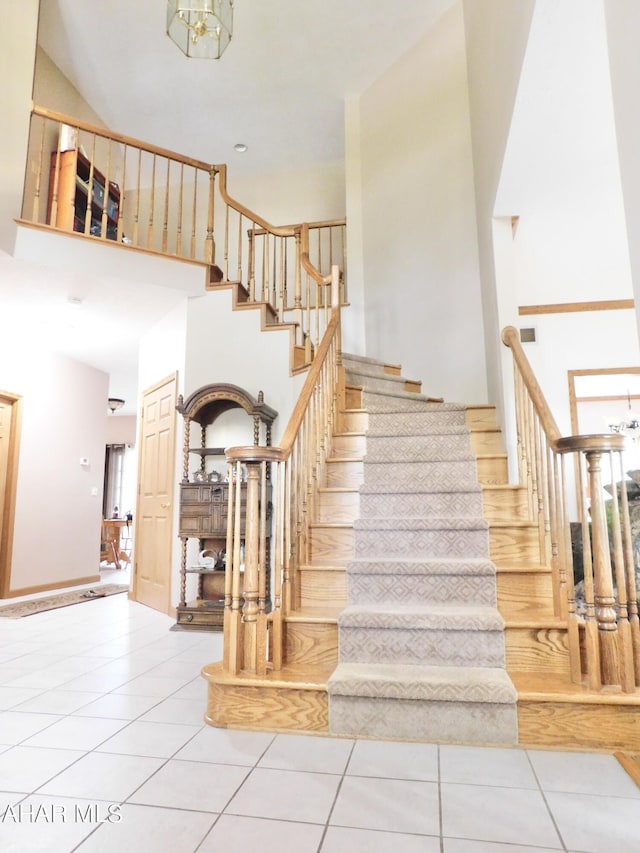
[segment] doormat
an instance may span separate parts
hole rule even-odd
[[[128,592],[129,587],[125,584],[106,584],[87,589],[81,589],[44,597],[32,599],[0,607],[0,618],[20,618],[37,613],[43,612],[93,600],[120,593]]]

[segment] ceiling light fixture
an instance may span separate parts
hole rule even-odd
[[[234,150],[239,153],[244,153],[248,150],[248,146],[246,144],[242,143],[236,143],[234,146]]]
[[[231,40],[233,21],[233,0],[167,0],[167,34],[188,58],[198,58],[219,59]]]
[[[124,406],[125,402],[123,399],[110,397],[108,400],[108,409],[112,415],[118,410]]]

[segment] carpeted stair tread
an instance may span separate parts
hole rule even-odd
[[[481,667],[460,667],[383,664],[339,663],[327,682],[329,695],[367,697],[389,699],[406,699],[497,704],[514,704],[517,700],[517,693],[505,670],[501,668]]]
[[[505,622],[495,607],[441,603],[437,604],[383,604],[377,603],[369,605],[360,604],[347,606],[338,617],[339,628],[356,627],[361,628],[419,630],[484,631],[503,631]]]
[[[353,574],[366,574],[429,575],[464,576],[469,575],[478,576],[495,577],[496,571],[494,563],[488,559],[480,558],[472,559],[446,558],[425,560],[421,559],[411,559],[395,560],[391,559],[375,560],[368,558],[351,560],[347,565],[347,572]]]
[[[389,439],[411,437],[417,435],[422,437],[441,436],[466,436],[470,439],[469,429],[463,424],[433,422],[424,424],[421,430],[417,432],[415,423],[411,424],[409,421],[415,418],[416,413],[412,413],[410,418],[400,420],[399,416],[396,415],[391,423],[377,423],[376,419],[383,416],[379,413],[372,413],[369,418],[366,434],[368,438],[380,439],[385,438]]]
[[[363,394],[363,406],[367,411],[406,412],[415,409],[422,412],[435,405],[440,406],[447,405],[440,402],[439,398],[434,398],[427,395],[399,390],[389,391],[380,390],[370,391],[364,389]],[[457,411],[459,407],[455,406],[451,411]]]
[[[377,530],[384,531],[408,531],[455,530],[459,531],[476,530],[486,531],[490,528],[488,522],[483,518],[475,517],[463,518],[426,518],[422,517],[408,518],[376,518],[358,518],[353,523],[353,531],[373,531]]]

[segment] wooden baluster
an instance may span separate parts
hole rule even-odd
[[[52,196],[50,219],[49,224],[58,227],[59,186],[60,168],[61,161],[60,138],[61,125],[59,125],[58,136],[58,140],[56,149],[55,168]]]
[[[167,167],[165,183],[164,213],[163,218],[162,245],[162,252],[167,254],[168,242],[168,228],[169,206],[170,174],[171,159],[167,158]]]
[[[241,494],[242,490],[240,485],[241,469],[240,461],[230,468],[230,494],[235,490],[232,574],[232,597],[230,627],[231,647],[230,654],[229,669],[233,674],[237,674],[243,666],[244,654],[244,634],[242,626],[242,612],[241,607],[242,593],[242,575],[240,569],[241,537]]]
[[[132,240],[134,246],[139,246],[139,229],[140,207],[140,186],[141,170],[142,150],[138,149],[138,160],[136,182],[136,205],[134,215],[133,231]]]
[[[636,582],[635,565],[625,474],[625,468],[623,454],[620,454],[621,511],[622,515],[622,530],[627,591],[628,595],[628,612],[632,639],[634,663],[634,669],[636,686],[640,686],[640,626],[638,610],[638,592]]]
[[[128,147],[125,142],[123,149],[123,159],[122,182],[118,209],[117,214],[117,226],[116,239],[119,244],[121,244],[123,240],[124,221],[123,217],[125,205],[126,170]]]
[[[192,204],[192,218],[191,229],[190,252],[189,257],[194,260],[196,256],[196,243],[197,221],[197,194],[198,174],[198,169],[194,168],[194,184]]]
[[[582,683],[582,669],[580,639],[580,625],[576,610],[574,574],[570,528],[567,509],[567,499],[565,457],[554,453],[555,484],[556,502],[559,512],[558,522],[559,526],[559,554],[561,562],[561,578],[564,578],[565,594],[561,597],[562,607],[561,614],[566,613],[568,629],[569,660],[571,680],[575,683]],[[597,628],[594,633],[597,647]],[[592,617],[592,624],[595,625],[595,619]],[[596,670],[599,672],[599,662]],[[587,632],[585,628],[585,637]]]
[[[588,462],[589,484],[591,507],[593,546],[592,544],[595,591],[595,601],[600,643],[602,679],[604,684],[620,684],[620,672],[617,643],[617,627],[608,534],[601,479],[601,452],[588,450],[585,454]]]
[[[225,282],[229,280],[228,273],[229,247],[229,214],[230,210],[229,205],[225,205],[225,210],[224,244],[223,262],[223,273]]]
[[[157,157],[154,152],[152,162],[152,169],[149,208],[149,214],[147,232],[147,243],[146,248],[150,250],[153,249],[153,236],[155,212],[155,180]]]
[[[267,513],[267,480],[266,473],[267,463],[263,461],[258,468],[260,493],[259,516],[258,561],[258,582],[257,649],[258,669],[262,672],[266,672],[268,656],[268,636],[266,607],[267,603],[267,578],[270,571],[268,560]]]
[[[43,171],[46,122],[43,116],[41,119],[41,131],[38,160],[36,170],[34,196],[32,210],[32,221],[39,224],[40,218],[40,209],[41,183]],[[57,194],[56,182],[59,174],[59,149],[56,158],[57,165],[55,169],[54,184],[54,192]],[[50,224],[54,224],[55,220],[52,215]],[[32,124],[34,117],[32,116]]]
[[[249,291],[248,302],[255,302],[255,223],[252,223],[252,225],[248,232],[248,271]]]
[[[262,235],[263,243],[262,274],[262,285],[260,295],[260,301],[269,302],[269,290],[270,286],[269,277],[269,237],[268,232],[264,231]]]
[[[204,259],[207,264],[213,264],[215,260],[214,225],[214,211],[215,189],[215,181],[216,171],[215,167],[211,167],[209,171],[209,192],[208,205],[207,228],[207,233],[205,241],[204,254]]]
[[[94,166],[96,150],[96,135],[92,134],[92,151],[90,161],[87,197],[87,206],[85,214],[84,230],[84,234],[88,236],[91,232],[91,225],[93,204],[94,188]]]
[[[611,516],[611,532],[615,578],[617,590],[617,627],[619,646],[620,674],[620,683],[624,692],[635,692],[634,656],[628,605],[627,576],[624,555],[617,485],[612,451],[609,451],[609,459],[610,481],[612,485]]]
[[[243,670],[255,674],[264,674],[258,656],[258,627],[257,623],[258,611],[259,581],[258,577],[259,571],[258,563],[259,557],[259,469],[256,463],[247,463],[245,549],[244,584],[244,605],[242,609],[243,636],[244,651]],[[237,463],[238,477],[240,474],[240,463]]]
[[[238,244],[237,249],[237,267],[236,280],[242,283],[242,234],[243,214],[240,212],[238,222],[238,231],[237,240]]]
[[[278,312],[278,288],[277,271],[278,267],[277,262],[277,256],[278,238],[274,234],[272,238],[273,242],[272,269],[272,287],[269,300],[274,309]],[[282,321],[282,316],[280,315],[278,320]]]
[[[108,237],[108,219],[109,197],[111,162],[111,140],[107,138],[107,150],[106,169],[104,177],[105,185],[104,190],[104,194],[102,202],[101,223],[100,235],[101,239],[106,240]]]
[[[592,555],[591,536],[585,495],[584,470],[582,459],[580,459],[579,469],[579,501],[581,508],[582,530],[583,562],[584,576],[583,581],[585,604],[585,651],[588,685],[591,690],[601,690],[602,683],[598,626],[596,615],[594,571]]]
[[[341,291],[340,294],[340,304],[346,304],[346,282],[345,284],[346,276],[343,274],[346,269],[347,250],[346,243],[346,226],[342,225],[340,228],[341,239],[340,260],[339,267],[343,272],[340,282]]]
[[[301,234],[300,230],[297,230],[295,236],[296,255],[295,276],[294,299],[294,306],[297,310],[302,308],[302,283],[301,272],[302,268],[301,255]]]
[[[287,286],[288,264],[288,243],[286,238],[282,237],[281,240],[281,248],[280,291],[279,312],[283,322],[285,319],[285,312],[287,304]]]
[[[177,216],[176,235],[176,254],[178,257],[182,257],[182,242],[183,220],[183,204],[184,182],[184,163],[180,163],[180,174],[178,194]]]
[[[284,524],[284,510],[283,477],[285,470],[285,463],[279,460],[275,464],[275,476],[273,486],[274,525],[273,530],[274,551],[273,556],[274,561],[272,601],[272,660],[274,671],[282,669],[283,651],[283,636],[282,632],[283,618],[283,598],[282,594],[283,574],[283,544],[286,540]]]

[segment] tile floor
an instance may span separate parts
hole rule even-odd
[[[609,755],[372,741],[219,730],[202,724],[206,688],[198,673],[202,665],[220,657],[220,635],[169,631],[173,620],[118,595],[16,620],[0,618],[0,850],[9,851],[162,853],[359,853],[531,853],[552,850],[597,853],[638,853],[640,849],[640,790]]]

